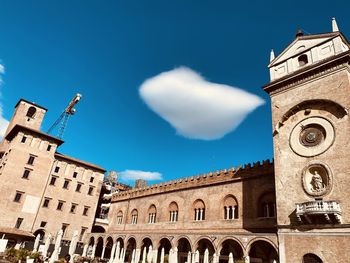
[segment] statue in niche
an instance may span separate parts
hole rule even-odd
[[[317,192],[321,192],[321,191],[325,190],[325,185],[321,176],[318,172],[317,169],[312,176],[312,178],[310,183],[312,187],[311,190]]]

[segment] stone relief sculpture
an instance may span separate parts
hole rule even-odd
[[[308,166],[303,169],[302,176],[302,182],[305,192],[311,196],[320,196],[324,195],[330,190],[332,181],[331,172],[329,168],[324,164],[317,161],[312,161]]]
[[[315,171],[312,177],[312,179],[310,183],[312,188],[311,189],[312,191],[319,192],[324,190],[325,189],[325,185],[321,176],[317,171]]]

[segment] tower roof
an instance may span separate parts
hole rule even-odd
[[[339,32],[331,32],[327,33],[308,35],[304,35],[298,34],[292,43],[288,45],[286,49],[285,49],[273,60],[272,60],[268,66],[270,68],[283,62],[289,59],[305,52],[313,48],[314,47],[319,46],[339,36],[342,40],[349,50],[350,44],[343,34]]]
[[[22,98],[16,103],[15,108],[17,108],[17,106],[18,106],[21,101],[22,103],[22,101],[37,107],[42,109],[46,111],[47,113],[48,109],[37,104],[33,102],[31,102],[25,99]]]

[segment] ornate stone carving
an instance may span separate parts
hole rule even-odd
[[[313,161],[305,168],[304,169],[302,173],[302,181],[303,187],[305,191],[308,195],[315,196],[322,196],[326,194],[330,191],[332,184],[332,178],[331,171],[328,166],[327,166],[321,162]]]

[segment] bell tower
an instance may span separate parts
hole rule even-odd
[[[349,262],[350,252],[346,245],[350,243],[350,163],[349,159],[350,147],[350,123],[348,110],[350,106],[350,44],[340,31],[334,18],[332,24],[332,32],[312,35],[305,35],[299,30],[293,42],[277,57],[271,51],[269,68],[270,72],[270,81],[264,88],[271,98],[275,168],[276,201],[277,209],[277,222],[280,262]]]
[[[20,99],[16,105],[15,108],[15,112],[13,115],[6,132],[5,135],[17,124],[20,125],[36,130],[40,131],[40,128],[44,117],[47,111],[47,109],[34,103],[28,101],[23,99]]]

